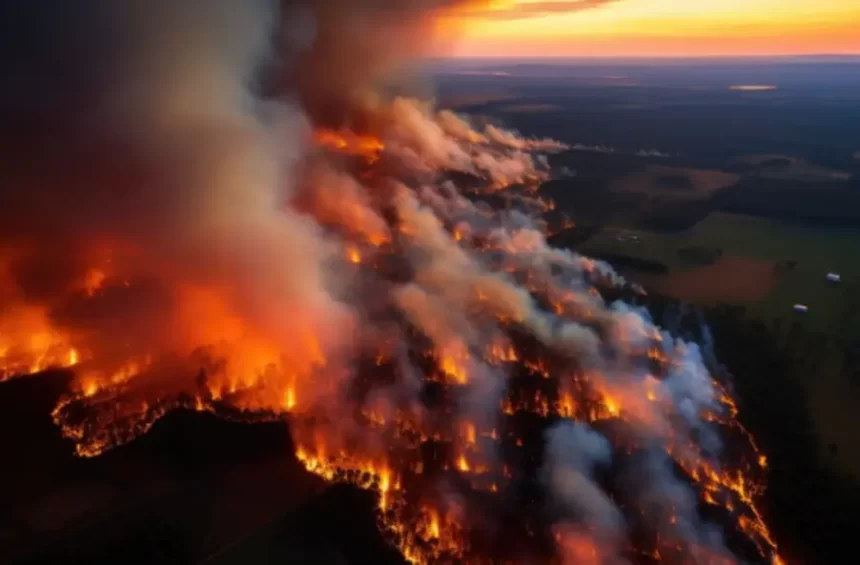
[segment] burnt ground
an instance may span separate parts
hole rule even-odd
[[[375,528],[372,495],[346,487],[326,488],[322,481],[306,472],[294,457],[286,423],[239,424],[223,421],[211,415],[177,411],[160,420],[149,433],[130,444],[93,459],[75,458],[72,444],[62,439],[50,418],[51,408],[68,375],[48,373],[0,384],[0,443],[4,448],[4,462],[0,469],[3,493],[0,497],[0,562],[17,565],[143,565],[255,563],[403,563],[384,543]],[[255,542],[268,532],[276,532],[277,544]]]

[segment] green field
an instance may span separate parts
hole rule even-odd
[[[796,262],[792,269],[783,269],[775,276],[774,287],[763,299],[751,301],[745,304],[751,314],[766,320],[795,316],[791,307],[797,303],[809,305],[809,312],[801,317],[805,326],[812,330],[843,336],[860,337],[860,328],[845,317],[845,310],[851,300],[856,298],[856,287],[860,282],[860,229],[810,227],[757,217],[726,213],[713,213],[691,230],[675,234],[665,234],[608,228],[591,238],[581,249],[582,253],[624,255],[658,262],[670,267],[667,275],[648,275],[652,282],[657,277],[672,277],[684,272],[705,267],[689,266],[679,255],[679,250],[694,247],[722,250],[724,255],[746,257],[776,263]],[[826,282],[825,277],[828,272],[838,272],[843,280],[837,285]],[[741,270],[724,274],[738,280],[753,275]],[[722,302],[717,294],[713,302]],[[634,234],[639,240],[631,240]]]

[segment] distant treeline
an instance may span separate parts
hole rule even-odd
[[[640,192],[623,192],[609,190],[609,183],[614,176],[590,171],[571,178],[551,181],[542,185],[541,193],[554,200],[559,210],[565,211],[580,224],[585,223],[597,226],[610,224],[628,226],[650,231],[671,233],[689,229],[702,220],[712,211],[717,208],[712,199],[690,201],[655,198],[648,194]]]
[[[710,198],[699,200],[672,199],[639,193],[618,192],[610,190],[609,185],[614,175],[601,167],[600,171],[586,170],[571,178],[551,181],[542,185],[542,193],[555,200],[559,210],[569,212],[577,222],[598,225],[614,224],[665,233],[675,233],[690,229],[714,211],[722,211],[828,227],[840,226],[860,227],[860,174],[848,181],[797,181],[748,175],[734,185],[714,192]],[[606,164],[612,156],[601,156],[595,159]]]
[[[860,182],[856,179],[846,182],[793,182],[780,179],[770,179],[754,177],[748,177],[719,195],[720,208],[725,211],[818,225],[860,227]]]

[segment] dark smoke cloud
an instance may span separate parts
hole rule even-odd
[[[55,294],[65,300],[63,284],[82,279],[85,266],[104,261],[127,277],[116,291],[132,302],[150,294],[137,292],[138,279],[175,296],[183,284],[220,285],[234,308],[276,341],[289,342],[303,323],[321,323],[349,316],[328,293],[323,264],[332,250],[314,222],[287,206],[294,191],[293,169],[308,147],[310,125],[299,107],[260,96],[262,74],[276,61],[271,50],[280,15],[276,4],[267,0],[155,0],[123,2],[88,0],[74,5],[32,2],[2,20],[13,38],[28,39],[3,52],[0,73],[12,77],[2,95],[3,192],[0,196],[0,242],[27,251],[7,260],[7,269],[25,295]],[[99,318],[95,300],[89,314],[49,300],[59,321],[90,326]],[[163,325],[162,314],[129,318],[152,335]],[[111,247],[111,257],[99,256],[102,247]]]
[[[297,86],[299,98],[316,121],[330,125],[340,125],[347,121],[359,129],[366,118],[359,111],[367,99],[375,96],[374,84],[397,63],[432,49],[434,16],[447,9],[469,3],[465,0],[319,0],[307,2],[300,0],[285,0],[279,43],[298,55],[292,63],[285,66],[275,84],[276,89],[289,91]]]
[[[11,39],[0,60],[0,71],[11,80],[2,94],[0,242],[17,252],[4,259],[6,274],[15,281],[19,295],[48,305],[59,322],[85,327],[86,312],[77,307],[71,316],[65,304],[71,286],[79,289],[89,267],[107,263],[125,278],[107,281],[133,301],[152,293],[134,293],[139,280],[158,288],[167,304],[185,303],[176,295],[184,285],[217,285],[238,313],[278,343],[289,341],[303,324],[323,324],[321,335],[338,337],[349,325],[350,312],[333,297],[337,289],[326,265],[335,247],[314,219],[293,205],[301,164],[305,164],[313,126],[375,117],[406,140],[401,152],[429,165],[478,172],[500,182],[527,176],[539,164],[522,151],[508,155],[477,145],[468,153],[433,121],[432,110],[403,99],[384,106],[371,88],[391,62],[421,49],[432,27],[433,15],[458,3],[451,0],[276,1],[270,0],[136,0],[120,3],[109,0],[85,0],[70,7],[40,0],[18,7],[3,19],[4,37]],[[152,335],[162,317],[135,319]],[[506,143],[523,143],[506,136]]]
[[[165,170],[195,159],[186,148],[201,139],[224,137],[224,129],[246,127],[251,119],[270,119],[265,114],[279,111],[260,103],[264,99],[293,99],[317,123],[359,126],[368,119],[361,110],[381,73],[395,62],[428,47],[434,13],[460,3],[454,0],[219,0],[207,1],[81,0],[74,3],[35,0],[25,3],[3,4],[0,26],[0,71],[5,80],[0,96],[0,135],[3,219],[0,235],[7,238],[22,230],[46,230],[68,235],[68,226],[57,225],[58,217],[75,216],[81,220],[75,228],[97,228],[101,215],[89,208],[92,201],[111,206],[125,225],[143,210],[165,209],[148,187],[164,181]],[[173,119],[185,121],[181,132],[165,130]],[[241,112],[246,122],[234,119]]]
[[[380,285],[381,302],[417,329],[448,362],[448,375],[467,373],[475,386],[454,416],[484,428],[491,426],[506,385],[503,374],[480,354],[501,335],[500,319],[521,326],[546,346],[592,372],[592,385],[623,400],[626,411],[654,455],[631,472],[631,497],[662,504],[660,510],[683,521],[682,537],[722,551],[722,541],[696,517],[694,496],[673,476],[665,450],[675,432],[695,431],[709,453],[720,447],[699,416],[721,408],[698,349],[660,335],[673,369],[664,381],[657,381],[633,363],[660,334],[644,314],[593,295],[592,279],[620,281],[608,266],[550,247],[524,214],[503,214],[500,225],[448,184],[434,190],[440,168],[470,174],[499,186],[543,179],[547,163],[530,153],[564,148],[549,140],[527,140],[491,125],[477,132],[466,119],[402,97],[384,104],[376,83],[395,60],[419,52],[432,33],[432,14],[459,4],[452,0],[318,0],[313,2],[258,0],[84,0],[73,3],[35,0],[1,8],[0,74],[8,79],[0,96],[0,310],[15,300],[46,306],[51,321],[90,349],[87,359],[108,375],[126,360],[156,359],[121,383],[123,396],[153,387],[166,400],[191,391],[248,392],[243,408],[290,410],[280,395],[297,375],[307,378],[299,404],[341,415],[347,412],[330,391],[348,372],[359,324],[369,342],[389,332],[360,317],[376,296],[347,304],[343,296],[362,288],[335,270],[345,242],[324,224],[355,221],[384,239],[390,235],[360,179],[316,162],[311,137],[315,126],[382,125],[386,154],[427,186],[409,187],[388,178],[389,206],[399,223],[398,250],[410,273],[409,282]],[[598,540],[615,559],[624,534],[619,511],[592,477],[611,457],[607,439],[580,425],[563,425],[548,434],[547,479],[574,527],[566,533],[572,544],[587,533],[576,529],[583,520],[599,525]],[[512,272],[526,272],[569,308],[587,312],[588,325],[559,317],[539,307],[530,293],[474,250],[452,238],[448,225],[457,223],[497,249]],[[329,425],[332,454],[354,439],[373,454],[385,453],[387,439],[338,416]],[[110,415],[115,399],[108,388],[74,397]],[[84,292],[89,267],[102,267],[106,277],[98,293]],[[197,386],[197,374],[220,365],[217,387]],[[391,354],[410,374],[411,360],[395,334]],[[330,192],[315,199],[304,194],[309,175]],[[398,392],[418,404],[418,375]],[[332,379],[312,381],[321,365]],[[394,406],[397,394],[379,399]],[[263,392],[278,392],[274,403]]]

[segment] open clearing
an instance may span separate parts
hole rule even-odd
[[[642,170],[633,172],[614,181],[610,185],[610,190],[621,192],[632,192],[664,197],[669,196],[673,198],[687,200],[698,200],[708,198],[717,190],[733,185],[739,180],[740,176],[734,173],[712,170],[673,167],[657,165],[651,165]]]
[[[719,303],[743,303],[763,300],[773,289],[777,280],[774,262],[766,260],[734,255],[722,255],[715,263],[695,268],[671,272],[665,275],[647,275],[640,277],[642,283],[658,292],[692,303],[704,305],[715,305]]]

